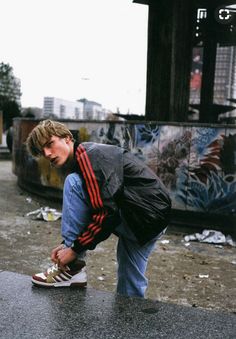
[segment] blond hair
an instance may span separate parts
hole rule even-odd
[[[44,145],[49,141],[52,136],[56,136],[62,138],[68,137],[69,136],[73,141],[73,135],[65,125],[59,122],[46,119],[48,120],[41,121],[30,133],[26,141],[26,146],[28,151],[32,156],[37,157],[42,155]]]

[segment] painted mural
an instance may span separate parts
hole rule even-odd
[[[178,124],[167,125],[148,122],[143,123],[115,122],[85,122],[71,121],[68,125],[74,136],[79,142],[90,141],[115,145],[129,150],[149,165],[152,169],[158,175],[169,190],[173,203],[173,208],[176,209],[217,214],[236,214],[236,128],[218,126],[214,127],[198,126],[188,124],[184,125]],[[35,182],[39,182],[43,185],[62,188],[64,179],[57,177],[56,173],[39,161],[36,166],[36,162],[21,149],[17,156],[24,159],[24,171],[18,172],[22,177],[26,172],[29,180],[30,169],[34,168],[34,175],[31,179]],[[22,159],[18,159],[15,167],[17,168]]]

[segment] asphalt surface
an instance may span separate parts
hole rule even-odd
[[[0,311],[0,338],[35,338],[49,339],[58,338],[93,338],[109,339],[114,338],[131,339],[148,338],[184,339],[188,338],[195,339],[234,339],[236,332],[236,315],[220,312],[210,311],[172,304],[138,298],[131,298],[119,296],[112,293],[100,291],[93,289],[44,289],[32,286],[28,276],[2,271],[0,275],[0,300],[1,304]]]

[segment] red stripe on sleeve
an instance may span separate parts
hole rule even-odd
[[[90,173],[91,177],[91,179],[93,182],[97,195],[97,197],[100,207],[103,207],[103,203],[100,194],[100,192],[98,184],[93,170],[91,164],[91,163],[88,156],[86,151],[81,144],[79,147],[83,152],[83,154],[86,159],[87,169],[88,173]]]
[[[77,160],[82,172],[85,181],[89,196],[92,206],[97,212],[92,216],[93,222],[87,228],[84,233],[79,236],[78,239],[82,246],[87,245],[94,240],[94,236],[102,230],[101,225],[105,218],[107,213],[103,210],[103,203],[101,198],[99,186],[94,172],[89,158],[85,149],[81,144],[77,149],[76,154]]]
[[[90,186],[89,183],[88,179],[86,175],[84,167],[82,162],[81,157],[78,153],[77,155],[77,160],[83,175],[84,179],[86,183],[86,185],[90,199],[91,203],[93,208],[97,208],[94,206],[96,206],[94,200],[94,195]]]

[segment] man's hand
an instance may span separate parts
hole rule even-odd
[[[62,244],[56,247],[56,248],[52,250],[51,254],[51,258],[52,262],[53,262],[57,264],[58,262],[58,256],[57,258],[58,252],[64,248],[64,245]]]
[[[69,263],[76,259],[76,253],[70,248],[62,248],[64,249],[60,249],[57,253],[57,261],[60,267],[64,267],[65,266]]]

